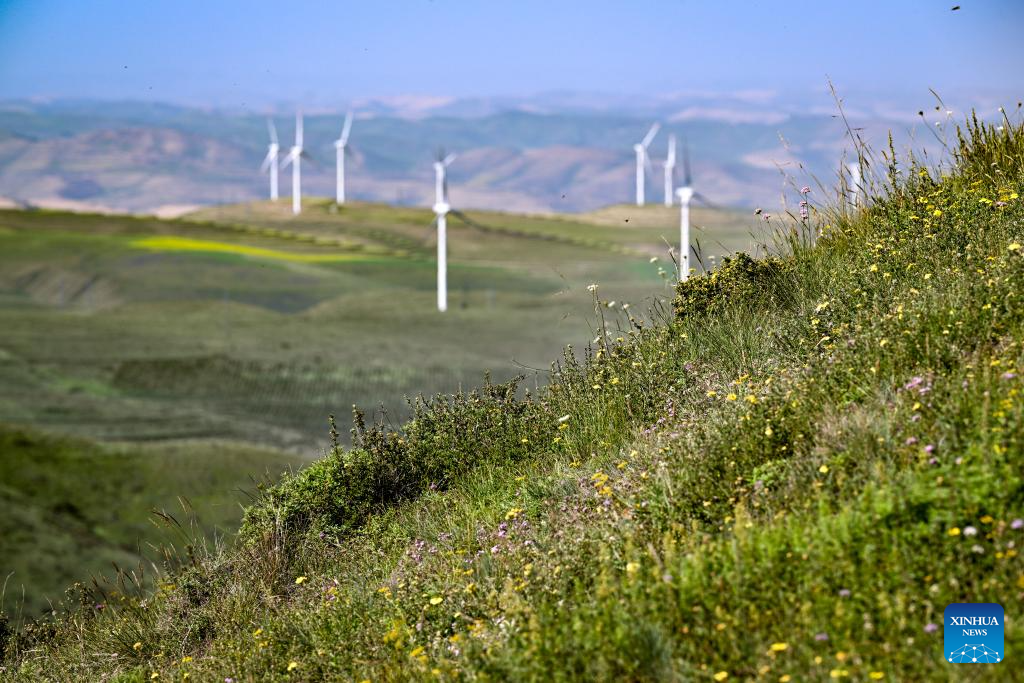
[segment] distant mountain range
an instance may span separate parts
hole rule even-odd
[[[827,185],[834,185],[841,158],[853,149],[845,123],[834,113],[807,106],[804,111],[781,109],[769,94],[749,92],[723,96],[694,94],[640,101],[564,93],[529,99],[408,97],[355,101],[357,116],[350,145],[353,155],[348,166],[350,195],[360,199],[426,205],[432,201],[432,158],[438,146],[460,154],[450,171],[452,200],[457,206],[525,212],[575,212],[632,200],[635,157],[632,148],[655,119],[664,124],[651,149],[652,167],[648,182],[648,201],[662,201],[662,161],[669,131],[688,141],[695,182],[705,196],[722,206],[778,208],[784,189],[811,183],[811,173]],[[192,108],[160,103],[56,100],[0,102],[0,195],[6,202],[82,209],[175,213],[194,206],[264,198],[268,180],[258,172],[268,142],[266,116],[238,110]],[[310,111],[306,116],[306,148],[318,163],[305,167],[304,191],[326,197],[333,193],[334,140],[339,134],[344,112]],[[852,126],[877,148],[891,129],[899,145],[936,143],[911,111],[891,111],[880,105],[871,111],[847,111]],[[274,115],[286,151],[295,127],[290,115]]]

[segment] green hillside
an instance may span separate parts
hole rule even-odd
[[[1024,646],[1020,609],[1024,578],[1019,546],[1024,539],[1024,404],[1021,399],[1024,364],[1024,125],[1006,120],[999,128],[971,123],[944,169],[882,159],[879,195],[865,211],[819,209],[806,231],[780,231],[779,257],[755,261],[740,257],[678,289],[673,303],[641,321],[609,300],[623,298],[590,267],[600,324],[595,349],[584,357],[567,352],[544,385],[523,393],[512,382],[422,402],[400,429],[356,414],[353,440],[270,489],[248,510],[237,540],[229,548],[209,551],[144,599],[108,591],[87,596],[93,607],[7,640],[5,667],[10,678],[28,680],[708,680],[1008,680],[1010,664],[954,669],[942,659],[942,610],[951,601],[998,602],[1006,608],[1006,651]]]
[[[248,504],[259,483],[298,462],[295,458],[257,447],[219,442],[102,447],[94,443],[53,437],[22,429],[0,426],[0,556],[6,584],[5,609],[14,618],[41,616],[64,597],[63,591],[76,582],[88,583],[117,575],[113,565],[138,575],[146,588],[152,588],[153,564],[162,565],[161,546],[174,544],[183,548],[189,542],[233,534],[238,525],[240,505]],[[178,523],[157,525],[154,510],[171,514]]]

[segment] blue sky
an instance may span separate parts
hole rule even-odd
[[[996,90],[1018,99],[1024,89],[1023,2],[1016,0],[960,1],[961,10],[952,12],[953,0],[770,2],[591,0],[584,2],[517,0],[408,0],[348,2],[229,1],[0,0],[0,97],[55,96],[144,99],[197,104],[252,106],[308,101],[329,104],[353,98],[410,94],[461,96],[526,95],[555,90],[645,94],[699,90],[767,89],[795,95],[822,92],[827,74],[846,92],[871,92]]]

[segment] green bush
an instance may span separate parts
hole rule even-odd
[[[488,384],[481,390],[428,400],[421,397],[412,402],[413,418],[401,431],[394,431],[382,423],[367,426],[360,410],[354,412],[353,448],[345,453],[336,445],[330,454],[265,492],[261,500],[247,510],[240,535],[251,540],[276,532],[291,537],[313,531],[342,535],[360,525],[373,512],[380,511],[428,490],[443,490],[467,472],[484,464],[500,465],[520,460],[534,453],[539,445],[549,442],[557,424],[544,404],[537,402],[527,393],[523,399],[517,397],[521,377],[505,384]]]
[[[741,251],[731,257],[726,257],[719,268],[690,278],[677,284],[673,306],[676,318],[682,319],[698,315],[721,312],[727,308],[739,305],[757,308],[779,305],[785,301],[787,285],[792,283],[793,265],[791,261],[773,257],[756,260]]]

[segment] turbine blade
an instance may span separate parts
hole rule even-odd
[[[268,152],[265,158],[260,167],[261,173],[267,172],[275,155],[273,152]]]
[[[291,151],[283,160],[280,166],[282,170],[286,168],[290,164],[291,164],[294,159],[295,153]]]
[[[454,153],[446,155],[442,161],[443,165],[447,167],[449,165],[457,158],[457,155]]]
[[[270,137],[271,143],[276,145],[279,144],[276,128],[272,120],[273,119],[268,119],[267,122],[268,130]]]
[[[721,209],[722,207],[709,199],[701,193],[695,192],[693,195],[693,199],[703,204],[707,207],[713,209]]]
[[[660,129],[660,123],[655,122],[651,127],[646,136],[645,136],[640,144],[645,148],[649,146]]]
[[[296,147],[303,147],[303,116],[300,110],[296,116]]]
[[[684,182],[684,186],[690,187],[692,185],[692,181],[690,161],[689,150],[687,141],[684,138],[683,147],[683,160]]]
[[[669,166],[674,166],[676,161],[676,138],[674,134],[669,135],[668,152],[666,162]]]
[[[342,131],[339,140],[342,146],[343,146],[347,143],[350,133],[353,120],[353,113],[350,109],[346,116]]]
[[[459,218],[463,222],[473,227],[477,227],[475,223],[466,215],[460,211],[454,209],[450,209],[449,213]]]

